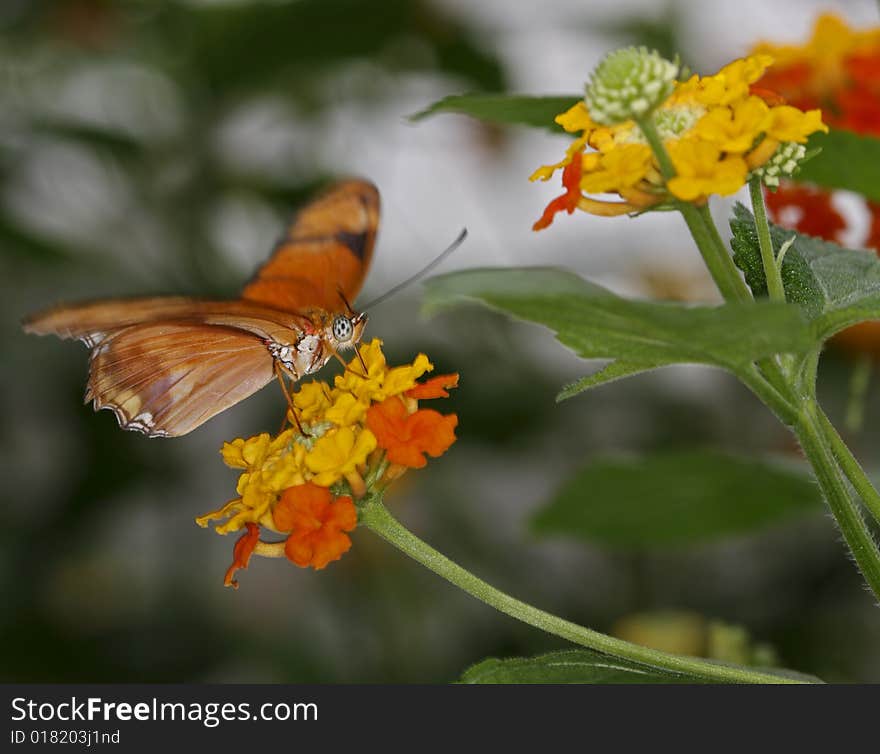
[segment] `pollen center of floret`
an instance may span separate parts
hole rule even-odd
[[[693,128],[699,120],[707,111],[705,107],[695,103],[660,108],[655,114],[655,123],[661,139],[666,140],[680,137]]]

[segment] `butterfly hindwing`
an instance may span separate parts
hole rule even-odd
[[[267,384],[274,377],[274,360],[263,342],[252,334],[231,328],[185,322],[164,321],[157,323],[134,325],[107,334],[92,350],[86,400],[92,400],[96,410],[106,408],[112,410],[123,428],[139,431],[151,437],[179,436],[187,433],[218,413],[246,398]]]

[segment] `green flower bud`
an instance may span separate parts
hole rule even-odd
[[[767,187],[778,187],[781,177],[789,177],[794,175],[797,171],[806,154],[806,146],[793,142],[784,142],[778,148],[771,158],[761,166],[752,171],[751,176],[758,176]]]
[[[672,93],[680,67],[678,61],[668,61],[655,51],[651,51],[644,47],[631,47],[609,53],[596,67],[586,88],[585,101],[591,118],[597,123],[609,126],[648,115]]]

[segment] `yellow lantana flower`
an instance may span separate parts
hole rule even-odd
[[[590,131],[597,127],[590,117],[585,102],[580,101],[565,112],[555,116],[554,121],[566,131],[570,133],[574,133],[586,131]]]
[[[581,181],[582,191],[589,193],[604,193],[616,191],[634,186],[644,179],[653,167],[651,151],[647,144],[624,144],[606,154],[592,153],[586,157],[594,158],[594,162],[584,163],[584,175]]]
[[[375,339],[361,350],[367,369],[366,375],[358,362],[346,369],[345,373],[336,377],[335,386],[337,390],[349,392],[367,405],[371,401],[381,401],[388,397],[399,394],[415,386],[417,380],[427,372],[432,370],[433,366],[424,354],[419,354],[412,364],[390,369],[386,368],[385,358],[381,351],[381,341]]]
[[[241,471],[236,485],[237,497],[216,510],[195,519],[204,528],[214,521],[217,533],[244,531],[234,548],[233,564],[227,572],[224,584],[236,587],[235,572],[247,566],[251,556],[286,557],[297,565],[319,569],[341,556],[352,545],[347,533],[357,526],[357,507],[368,493],[379,492],[409,469],[424,466],[428,457],[438,457],[454,443],[457,417],[418,407],[421,400],[448,397],[448,390],[458,385],[458,374],[441,375],[420,383],[416,381],[434,367],[423,353],[407,365],[388,367],[378,339],[360,346],[358,357],[350,361],[333,386],[317,381],[300,385],[291,397],[292,426],[273,437],[266,433],[225,443],[221,451],[225,464]],[[266,542],[260,537],[263,530],[287,537],[282,541]]]
[[[369,405],[359,400],[352,394],[347,392],[337,392],[333,404],[328,406],[324,412],[323,417],[325,420],[341,427],[346,427],[359,423],[363,418]]]
[[[781,142],[795,142],[801,144],[806,143],[808,136],[816,131],[828,132],[828,126],[823,124],[821,110],[815,109],[804,112],[794,107],[784,105],[772,108],[768,114],[766,130],[768,136]]]
[[[720,69],[715,75],[704,77],[694,77],[690,80],[696,84],[694,93],[697,100],[707,106],[726,106],[734,104],[749,96],[749,86],[762,77],[764,71],[773,63],[773,58],[765,54],[758,54],[736,60]]]
[[[329,406],[330,402],[326,386],[322,383],[312,382],[302,386],[293,397],[294,405],[297,410],[299,420],[308,423],[324,413]]]
[[[693,201],[713,193],[728,195],[736,192],[746,182],[748,167],[744,159],[738,156],[723,156],[722,150],[710,143],[697,140],[682,140],[669,145],[669,153],[677,174],[667,184],[669,190],[676,197],[685,201]]]
[[[363,429],[357,433],[350,427],[340,427],[317,440],[313,448],[305,457],[305,463],[309,470],[315,475],[312,480],[317,485],[326,487],[334,484],[348,474],[352,473],[360,465],[365,463],[367,456],[377,447],[376,438],[369,429]]]
[[[796,169],[805,152],[801,147],[812,133],[827,130],[818,110],[803,111],[783,104],[776,94],[752,88],[774,61],[770,55],[759,53],[730,63],[711,76],[692,76],[686,81],[674,82],[670,94],[637,120],[616,121],[606,116],[615,112],[613,78],[602,82],[601,97],[594,93],[587,101],[602,102],[604,126],[597,126],[586,102],[579,102],[555,118],[569,133],[580,133],[559,163],[540,167],[530,178],[546,180],[562,167],[564,193],[551,201],[534,227],[535,231],[548,226],[557,212],[580,210],[605,217],[638,212],[680,201],[704,204],[712,194],[730,195],[754,176],[773,186]],[[678,175],[664,179],[660,163],[642,130],[642,125],[651,133],[655,145],[662,142]],[[628,51],[630,58],[644,53],[646,63],[639,70],[648,71],[656,61],[655,53]],[[622,201],[599,200],[590,194],[617,194]],[[632,98],[632,93],[623,92],[621,102]],[[650,90],[651,82],[644,80],[645,91]],[[596,90],[595,80],[589,86]]]
[[[769,111],[768,106],[759,97],[748,97],[732,107],[717,107],[708,112],[699,120],[694,128],[694,134],[705,141],[715,145],[724,152],[741,154],[748,151],[754,146],[755,140],[766,128]]]

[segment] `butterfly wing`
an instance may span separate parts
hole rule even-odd
[[[25,319],[23,325],[24,332],[40,335],[52,334],[64,339],[74,338],[81,340],[89,347],[96,345],[111,332],[133,325],[159,319],[182,318],[193,312],[199,306],[195,300],[185,297],[151,297],[130,299],[114,299],[57,306],[35,314]]]
[[[315,307],[332,312],[341,309],[340,290],[348,301],[353,301],[360,289],[370,264],[378,228],[380,204],[378,191],[373,184],[362,180],[349,180],[341,183],[299,211],[272,255],[243,290],[242,299],[289,312]]]
[[[141,432],[151,437],[168,437],[186,434],[217,414],[249,396],[267,384],[274,377],[274,360],[262,340],[250,333],[227,327],[170,320],[130,326],[108,333],[92,350],[86,401],[92,400],[96,410],[107,408],[113,411],[122,428]]]
[[[252,333],[266,340],[274,340],[283,343],[310,326],[309,318],[295,313],[283,312],[245,301],[214,301],[183,297],[154,297],[129,299],[111,299],[54,307],[26,318],[23,323],[24,332],[40,335],[52,334],[65,339],[75,338],[82,341],[89,347],[94,347],[116,331],[135,325],[174,320],[229,327]]]
[[[96,409],[112,409],[121,426],[152,436],[176,436],[186,434],[213,416],[254,393],[274,377],[274,359],[268,345],[288,346],[296,342],[297,335],[312,326],[307,311],[314,308],[337,312],[341,307],[340,292],[350,301],[358,294],[370,263],[379,221],[379,194],[369,182],[355,180],[342,182],[301,210],[267,263],[261,268],[238,301],[212,302],[180,297],[109,300],[50,309],[24,321],[26,332],[81,339],[92,351],[86,400],[92,400]]]

